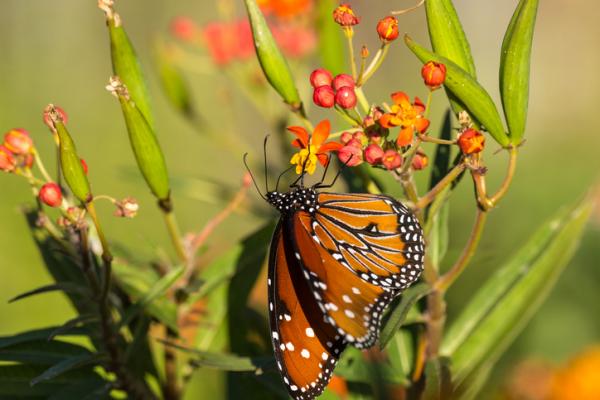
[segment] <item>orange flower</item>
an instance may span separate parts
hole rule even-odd
[[[322,120],[316,127],[312,135],[309,136],[308,132],[302,127],[297,126],[287,127],[288,130],[298,137],[291,144],[301,150],[292,156],[290,163],[296,165],[296,173],[299,174],[306,172],[312,175],[316,169],[317,161],[323,166],[327,165],[329,158],[327,155],[328,152],[339,150],[343,145],[336,142],[329,142],[325,143],[330,133],[330,122],[327,120]]]
[[[557,372],[552,382],[552,386],[550,400],[593,400],[600,399],[600,346],[596,346],[590,348],[577,356]]]
[[[290,18],[304,13],[309,10],[312,5],[312,0],[259,0],[258,4],[264,12],[271,12],[280,18]]]
[[[484,148],[485,142],[485,138],[483,134],[475,129],[470,128],[463,131],[460,135],[458,139],[458,144],[461,150],[465,154],[473,154],[481,152]]]
[[[396,143],[400,146],[406,146],[412,142],[414,131],[417,131],[421,133],[425,132],[429,125],[429,120],[424,117],[425,106],[418,97],[415,97],[414,103],[411,103],[409,98],[405,92],[396,92],[391,96],[394,103],[391,108],[391,112],[383,114],[379,121],[380,125],[386,128],[400,126],[401,130]]]

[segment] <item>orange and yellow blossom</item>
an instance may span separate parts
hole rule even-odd
[[[391,108],[391,112],[383,114],[379,121],[380,125],[386,128],[390,128],[400,126],[401,130],[398,136],[397,143],[400,146],[405,146],[410,144],[413,138],[414,132],[424,133],[427,129],[430,123],[428,119],[424,117],[425,106],[418,97],[415,97],[414,103],[411,103],[407,94],[403,92],[395,92],[391,96],[394,103]]]
[[[325,143],[330,133],[330,122],[327,120],[323,120],[315,128],[313,134],[309,136],[309,133],[302,127],[297,126],[287,127],[288,130],[298,137],[291,144],[301,150],[292,156],[290,163],[296,166],[296,173],[299,174],[305,172],[312,175],[316,169],[317,161],[323,166],[327,165],[329,158],[326,153],[339,150],[344,145],[336,142],[329,142]]]

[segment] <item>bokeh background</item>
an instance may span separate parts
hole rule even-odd
[[[159,214],[135,168],[118,104],[104,89],[111,71],[105,19],[93,0],[62,0],[44,1],[2,0],[0,16],[0,132],[18,126],[30,131],[47,163],[52,165],[54,153],[51,138],[41,121],[42,108],[52,101],[68,111],[70,129],[89,168],[94,191],[119,197],[135,196],[143,208],[135,220],[112,219],[109,205],[101,208],[111,240],[145,258],[155,256],[158,249],[170,250]],[[600,59],[598,49],[600,4],[582,0],[543,0],[540,5],[534,41],[527,140],[521,152],[516,178],[507,197],[491,215],[478,254],[466,273],[450,291],[449,316],[455,315],[483,280],[543,222],[559,208],[580,198],[598,183],[600,167],[600,125],[598,115],[600,76],[597,72]],[[204,130],[189,123],[167,103],[158,83],[154,46],[157,39],[166,35],[173,16],[187,15],[201,25],[217,17],[217,2],[154,0],[117,1],[117,6],[148,75],[157,117],[159,136],[174,183],[174,197],[183,230],[198,231],[220,208],[218,194],[238,187],[243,171],[241,153],[248,150],[259,159],[261,137],[275,129],[220,70],[211,67],[206,55],[201,54],[185,73],[204,121]],[[489,394],[504,383],[509,370],[525,359],[539,359],[558,364],[595,343],[600,345],[600,209],[589,224],[580,249],[549,298],[496,368],[487,390]],[[50,281],[29,235],[20,207],[31,200],[31,192],[24,181],[4,173],[0,175],[0,335],[60,323],[73,315],[73,310],[59,294],[39,297],[9,305],[8,298]],[[454,1],[471,44],[480,81],[498,101],[499,44],[517,1],[458,0]],[[371,101],[387,100],[390,91],[403,90],[425,98],[417,60],[400,42],[394,45],[386,64],[365,89]],[[451,248],[447,258],[449,263],[457,257],[475,215],[472,189],[465,179],[453,199],[451,213]],[[412,2],[355,0],[350,3],[363,18],[356,40],[376,49],[375,23],[393,8],[409,7]],[[261,217],[243,210],[218,229],[210,239],[210,251],[215,254],[258,226]],[[422,43],[428,43],[423,9],[400,18],[400,28]],[[487,155],[491,188],[502,179],[506,162],[504,154]],[[309,70],[321,65],[316,56],[295,67],[298,81],[306,86]],[[433,129],[438,126],[447,103],[440,92],[432,108]],[[277,100],[265,103],[267,113],[284,110]],[[234,139],[235,146],[222,145],[219,134]],[[316,121],[327,114],[313,109],[309,114]],[[239,13],[243,12],[241,0],[230,0]],[[252,203],[261,200],[252,192]]]

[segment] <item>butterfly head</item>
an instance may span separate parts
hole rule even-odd
[[[311,213],[315,212],[319,208],[317,200],[317,194],[315,190],[311,188],[299,187],[301,188],[295,188],[288,192],[279,192],[275,191],[267,192],[266,197],[268,202],[282,214],[292,213],[298,211],[305,211]]]

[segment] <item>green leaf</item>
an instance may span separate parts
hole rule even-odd
[[[152,286],[145,294],[145,295],[129,308],[127,310],[124,314],[120,323],[120,327],[123,327],[127,325],[137,316],[147,308],[153,302],[160,297],[164,296],[169,289],[173,286],[182,275],[186,269],[185,266],[181,266],[174,269],[165,275]]]
[[[424,63],[431,61],[439,62],[445,64],[447,71],[447,75],[444,85],[452,94],[456,96],[465,107],[471,117],[481,123],[494,139],[497,142],[503,147],[510,144],[508,136],[505,132],[499,113],[493,101],[488,93],[469,73],[452,61],[444,57],[434,53],[426,49],[415,42],[409,37],[405,35],[405,42],[411,51]]]
[[[34,398],[46,399],[62,390],[85,381],[96,379],[101,382],[100,377],[90,370],[83,370],[71,371],[56,377],[53,380],[41,382],[33,387],[30,384],[31,380],[43,373],[44,367],[21,364],[19,365],[0,365],[0,398],[5,399],[29,399]]]
[[[117,79],[112,78],[111,84],[114,89],[114,93],[119,99],[129,135],[130,144],[135,156],[138,167],[151,191],[159,200],[165,201],[169,198],[170,190],[169,180],[165,161],[163,153],[154,131],[134,101],[130,98],[130,94],[127,87]]]
[[[446,190],[439,195],[445,198],[444,204],[436,214],[432,217],[431,228],[430,232],[428,232],[429,257],[432,265],[437,271],[447,252],[449,244],[449,217],[450,205],[447,200],[449,190]]]
[[[440,358],[438,357],[427,361],[425,368],[425,386],[422,398],[424,400],[442,400],[451,398],[452,391],[451,386],[450,372],[447,358]]]
[[[396,334],[402,325],[410,308],[414,306],[417,301],[429,293],[431,289],[427,284],[422,283],[411,287],[402,293],[400,302],[397,307],[392,310],[388,313],[389,316],[382,327],[379,341],[380,343],[380,348],[384,349],[395,334]]]
[[[386,348],[386,352],[393,370],[400,374],[406,382],[411,382],[411,375],[414,363],[414,349],[413,338],[411,332],[405,329],[401,329],[394,335],[393,335]]]
[[[286,60],[277,45],[262,13],[255,0],[244,0],[251,25],[257,56],[265,76],[271,85],[278,93],[282,97],[285,102],[295,109],[300,109],[302,105],[293,77]]]
[[[15,302],[35,295],[57,291],[60,291],[68,293],[76,293],[84,295],[89,295],[89,292],[86,287],[83,287],[73,283],[67,282],[60,282],[62,283],[57,283],[43,286],[38,288],[21,294],[16,296],[9,300],[9,303]]]
[[[476,78],[476,71],[469,44],[453,4],[451,0],[427,0],[425,3],[425,8],[430,40],[434,52],[454,62],[474,78]],[[456,114],[465,109],[464,105],[456,97],[452,92],[445,88],[448,97],[453,110]]]
[[[504,112],[509,130],[510,139],[513,144],[518,145],[524,136],[528,106],[529,92],[530,66],[531,51],[538,4],[539,0],[521,0],[515,11],[505,34],[502,46],[500,68],[500,89]]]
[[[101,355],[87,353],[89,354],[83,354],[67,358],[49,368],[42,373],[31,380],[30,384],[33,386],[43,381],[52,379],[64,373],[84,366],[88,366],[96,363],[102,359]]]
[[[346,47],[343,39],[343,35],[339,25],[336,24],[332,17],[332,12],[340,3],[335,0],[321,0],[316,3],[317,11],[317,17],[318,47],[319,55],[324,68],[330,71],[334,76],[343,72],[345,68],[346,52]]]
[[[74,142],[63,122],[58,121],[54,123],[59,139],[59,155],[62,173],[69,187],[76,198],[83,203],[87,203],[92,197],[90,186],[79,156]]]
[[[121,289],[134,299],[142,299],[159,280],[157,274],[150,270],[128,265],[118,258],[113,263],[113,270],[117,282]],[[171,329],[176,332],[178,331],[177,322],[177,316],[175,304],[165,298],[159,298],[155,299],[146,306],[146,312],[166,325]]]
[[[357,383],[364,383],[370,385],[374,383],[397,384],[404,385],[408,383],[403,375],[394,370],[389,363],[381,362],[372,362],[365,360],[362,352],[354,347],[348,347],[342,355],[335,369],[335,374],[345,379],[350,382]]]
[[[110,8],[110,12],[106,12],[107,18],[107,24],[109,32],[111,51],[111,57],[114,75],[118,76],[123,83],[127,86],[130,96],[151,128],[155,127],[154,117],[151,109],[150,98],[145,79],[136,52],[123,27],[121,17]]]
[[[57,392],[48,398],[48,400],[71,400],[75,399],[82,400],[105,400],[111,398],[108,394],[112,388],[111,384],[98,378],[89,378],[91,379],[86,379],[71,385],[66,386],[65,388]]]
[[[271,370],[275,370],[275,365],[273,357],[269,356],[255,358],[241,357],[234,354],[227,354],[202,351],[168,342],[162,341],[165,345],[186,353],[192,356],[191,363],[196,367],[206,367],[229,371],[244,372],[253,372],[260,376],[266,369]]]
[[[50,327],[46,328],[26,331],[21,333],[10,336],[0,337],[0,349],[6,348],[12,346],[16,344],[29,342],[36,341],[47,341],[49,336],[58,329],[61,327]],[[60,334],[64,336],[70,335],[69,336],[81,335],[85,333],[85,330],[77,328],[75,328],[67,332]]]
[[[5,361],[35,364],[39,365],[56,364],[68,357],[74,356],[89,355],[89,350],[81,346],[67,342],[55,340],[49,341],[43,339],[38,341],[32,341],[17,343],[10,346],[6,346],[0,349],[0,361],[7,362]]]
[[[483,286],[474,297],[473,303],[468,306],[446,334],[441,349],[442,354],[450,355],[452,359],[453,378],[455,385],[463,383],[468,384],[465,378],[482,366],[495,362],[511,343],[529,320],[547,296],[578,246],[579,240],[592,209],[592,202],[585,198],[566,213],[559,213],[558,217],[543,226],[513,259]],[[491,302],[485,301],[484,297],[492,298]],[[493,288],[494,283],[499,286],[500,290]],[[466,324],[466,329],[457,324]],[[459,336],[459,340],[455,340],[454,334]]]
[[[52,340],[57,336],[61,336],[66,334],[76,328],[80,325],[84,325],[97,322],[100,320],[97,314],[85,314],[76,317],[66,322],[61,326],[57,328],[48,335],[48,340]]]
[[[451,165],[450,161],[451,157],[451,146],[441,144],[437,144],[433,165],[430,177],[429,190],[431,190],[437,183],[443,179],[451,169]],[[448,109],[444,115],[442,127],[439,138],[443,140],[452,140],[452,128],[451,113]]]

